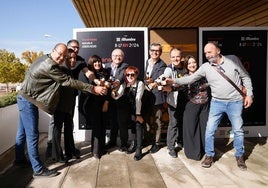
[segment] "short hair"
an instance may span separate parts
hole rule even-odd
[[[173,47],[172,47],[170,51],[170,53],[175,50],[179,51],[182,57],[182,53],[183,53],[181,48]]]
[[[212,41],[207,43],[208,44],[212,44],[213,45],[218,49],[220,49],[220,47],[217,41]]]
[[[120,51],[124,57],[124,51],[123,50],[119,48],[115,48],[112,52],[112,56],[113,55],[115,51]]]
[[[138,77],[139,73],[139,69],[137,67],[133,66],[128,66],[125,71],[125,76],[126,74],[126,73],[130,71],[134,71],[134,72]]]
[[[72,39],[67,42],[67,46],[70,46],[71,43],[77,43],[79,46],[79,41],[75,39]]]
[[[152,46],[159,46],[160,48],[159,49],[161,53],[162,51],[162,45],[159,43],[151,43],[150,46],[150,50]]]

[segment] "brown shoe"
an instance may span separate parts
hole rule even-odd
[[[247,170],[247,167],[243,158],[243,156],[236,156],[237,166],[242,170]]]
[[[211,167],[211,166],[213,162],[213,157],[211,156],[205,156],[205,158],[202,162],[202,164],[201,162],[202,167],[207,168]]]

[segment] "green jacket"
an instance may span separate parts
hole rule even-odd
[[[74,79],[67,75],[62,71],[57,63],[52,60],[50,54],[42,56],[35,61],[28,69],[26,73],[25,78],[21,86],[20,94],[24,97],[30,102],[37,106],[39,108],[52,115],[55,111],[59,100],[61,86],[65,86],[69,87],[83,91],[92,93],[93,86]]]

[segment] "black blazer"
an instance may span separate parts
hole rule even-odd
[[[117,67],[117,68],[115,76],[115,79],[118,79],[120,82],[121,85],[124,81],[124,73],[126,69],[128,66],[128,64],[123,62]],[[111,69],[112,71],[111,64],[113,63],[109,62],[111,63],[106,63],[105,66],[106,70],[107,68],[108,74],[111,74]]]
[[[164,73],[166,66],[167,66],[163,60],[159,59],[154,65],[151,74],[150,78],[155,81],[158,77]],[[152,91],[152,92],[155,96],[155,104],[153,105],[157,105],[162,104],[165,102],[165,97],[163,92],[158,90],[158,88],[154,88]],[[148,63],[148,59],[146,62],[146,71],[147,73]]]

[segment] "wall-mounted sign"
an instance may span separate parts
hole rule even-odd
[[[101,57],[103,64],[107,63],[112,61],[111,56],[112,51],[117,48],[122,49],[125,55],[124,58],[124,62],[130,65],[136,66],[140,71],[140,79],[144,79],[144,74],[145,62],[148,57],[148,28],[132,27],[128,27],[120,28],[114,27],[112,28],[78,28],[73,30],[73,38],[78,40],[80,44],[80,48],[79,55],[85,59],[86,63],[91,55],[97,55]],[[78,125],[79,129],[90,129],[85,122],[85,118],[78,112],[79,117],[79,121]]]

